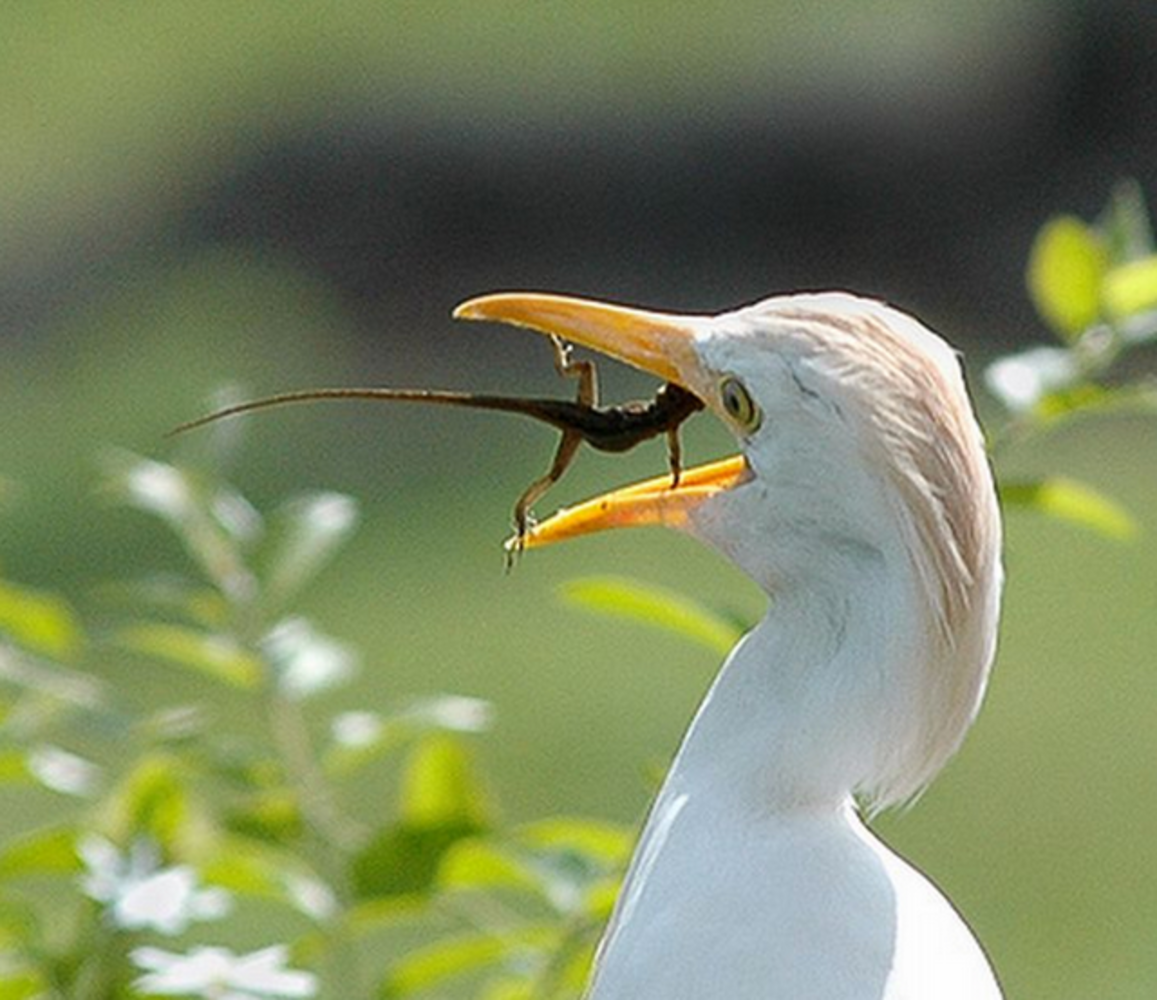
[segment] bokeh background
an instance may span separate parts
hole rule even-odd
[[[315,384],[386,384],[561,394],[546,345],[531,334],[450,323],[454,302],[496,288],[544,288],[663,308],[714,311],[784,290],[838,287],[883,296],[918,313],[961,347],[986,412],[979,374],[987,358],[1047,336],[1023,294],[1023,263],[1036,228],[1058,210],[1093,216],[1119,177],[1135,177],[1157,201],[1157,8],[1148,0],[867,0],[628,3],[174,2],[88,4],[45,0],[0,7],[0,457],[3,571],[14,579],[66,593],[99,616],[99,583],[141,568],[179,565],[182,553],[158,530],[94,497],[99,454],[113,445],[166,456],[165,429],[202,411],[212,391],[231,383],[254,393]],[[548,462],[554,436],[506,417],[348,406],[303,408],[249,421],[233,477],[259,503],[308,486],[344,490],[363,501],[366,528],[307,601],[320,623],[361,647],[366,668],[358,689],[333,697],[368,705],[441,689],[493,699],[500,721],[481,749],[511,819],[574,811],[632,821],[645,809],[651,771],[668,757],[715,666],[709,654],[638,626],[583,617],[556,600],[559,583],[590,572],[621,572],[689,591],[720,610],[754,618],[763,600],[734,570],[690,542],[655,531],[597,538],[530,557],[504,576],[500,549],[513,499]],[[944,885],[987,944],[1011,998],[1135,1000],[1157,996],[1157,437],[1153,421],[1118,417],[1049,438],[1008,457],[1008,471],[1059,471],[1088,479],[1132,509],[1144,531],[1125,545],[1026,515],[1009,518],[1007,619],[988,706],[960,756],[912,812],[879,820],[881,832]],[[584,456],[546,507],[663,468],[659,444],[627,457]],[[692,461],[723,452],[727,436],[701,419],[686,433]],[[646,379],[605,366],[608,398],[649,395]],[[130,677],[144,698],[163,696],[171,676]],[[8,832],[38,818],[34,802],[1,822]]]

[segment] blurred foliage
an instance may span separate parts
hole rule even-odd
[[[238,967],[267,959],[194,949],[184,956],[142,946],[142,942],[181,935],[194,923],[218,918],[247,899],[280,906],[298,915],[290,955],[318,970],[328,995],[402,997],[441,987],[448,980],[486,981],[489,996],[564,996],[577,991],[629,849],[629,833],[611,824],[561,818],[507,829],[473,759],[469,738],[489,727],[489,705],[462,696],[430,696],[383,711],[338,712],[320,738],[305,718],[308,702],[353,677],[353,653],[290,610],[294,598],[350,538],[359,517],[353,500],[330,492],[294,496],[264,515],[204,465],[167,463],[120,452],[108,459],[102,493],[160,520],[180,540],[189,558],[189,574],[122,581],[115,590],[122,614],[88,638],[64,601],[9,583],[0,586],[0,623],[7,641],[0,660],[5,693],[0,778],[7,784],[40,785],[76,799],[67,822],[21,834],[0,851],[0,996],[109,997],[167,994],[166,982],[186,982],[185,994],[210,996]],[[157,670],[188,671],[249,704],[246,728],[235,730],[199,703],[130,709],[129,694],[65,666],[84,649],[127,656]],[[398,759],[394,808],[375,810],[375,826],[366,826],[346,809],[351,798],[368,795],[363,766],[384,757]],[[381,930],[420,920],[434,923],[427,943],[384,958],[364,943]],[[280,996],[276,984],[310,974],[275,964],[268,969],[269,996]],[[73,890],[44,896],[38,889],[44,878],[62,879]],[[86,744],[90,757],[64,750],[55,743]],[[205,915],[204,898],[230,900]]]
[[[1142,192],[1134,181],[1119,183],[1100,219],[1091,225],[1069,215],[1047,221],[1034,242],[1027,270],[1028,291],[1039,314],[1060,341],[1060,345],[1038,346],[1000,359],[987,368],[986,384],[1004,405],[1010,418],[990,436],[998,463],[1005,451],[1076,420],[1110,412],[1157,413],[1157,385],[1152,378],[1122,381],[1119,374],[1125,354],[1157,339],[1157,247]],[[1115,538],[1127,538],[1137,531],[1133,519],[1122,508],[1087,485],[1056,477],[1028,480],[1001,479],[1002,501],[1008,507],[1026,507],[1054,517],[1072,521]]]
[[[560,592],[561,597],[571,605],[594,612],[616,616],[672,631],[684,638],[703,645],[713,652],[724,654],[728,653],[748,623],[730,619],[684,595],[636,580],[606,576],[575,579],[564,585]]]
[[[267,996],[399,997],[474,996],[489,1000],[561,1000],[578,996],[631,849],[631,829],[604,821],[563,815],[525,824],[506,821],[473,746],[492,721],[492,708],[480,699],[444,694],[405,699],[384,710],[326,708],[357,673],[358,655],[312,623],[297,606],[303,592],[352,536],[359,518],[355,501],[332,491],[306,492],[261,510],[220,475],[233,440],[229,425],[219,425],[186,457],[168,463],[122,451],[106,456],[101,494],[156,520],[178,541],[186,556],[186,572],[118,580],[107,592],[115,612],[95,625],[83,620],[62,596],[0,580],[0,783],[5,793],[48,788],[69,803],[60,822],[23,830],[0,848],[0,998],[43,997],[95,1000],[175,993],[209,997],[246,976]],[[1135,523],[1121,505],[1066,477],[1014,478],[1001,473],[1006,455],[1062,425],[1112,412],[1157,410],[1153,382],[1123,374],[1122,358],[1157,339],[1157,253],[1139,189],[1123,184],[1095,224],[1064,216],[1044,225],[1027,272],[1030,295],[1057,341],[994,362],[986,379],[1006,410],[990,429],[1004,503],[1081,525],[1120,540],[1135,534]],[[678,593],[624,578],[588,577],[567,583],[562,596],[574,606],[658,628],[719,653],[742,632],[742,617],[708,608]],[[202,944],[233,906],[257,914],[276,937],[248,956]],[[194,676],[207,693],[191,701],[177,682],[158,704],[134,696],[132,672],[106,675],[97,666],[111,656],[146,672]],[[155,947],[173,938],[190,949],[182,955]],[[231,718],[218,707],[236,702],[243,710]]]

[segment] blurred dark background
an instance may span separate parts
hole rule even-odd
[[[228,383],[259,393],[313,384],[385,384],[561,393],[544,344],[519,332],[458,327],[448,317],[456,301],[497,288],[542,288],[662,308],[713,312],[786,290],[843,287],[883,297],[918,314],[963,349],[983,412],[994,412],[977,376],[986,358],[1048,336],[1024,296],[1023,263],[1037,228],[1057,211],[1093,218],[1118,180],[1131,176],[1157,202],[1157,5],[1147,1],[877,0],[626,3],[202,3],[92,4],[48,0],[0,6],[0,427],[4,572],[68,594],[99,619],[99,581],[181,562],[181,553],[135,515],[93,505],[99,455],[112,445],[165,456],[165,429],[204,410],[211,392]],[[309,609],[365,653],[364,703],[443,688],[492,697],[502,720],[483,748],[511,817],[575,810],[630,820],[646,805],[645,769],[670,753],[715,663],[671,639],[580,617],[551,599],[556,583],[586,572],[634,572],[751,617],[762,600],[737,574],[687,541],[649,532],[537,555],[503,580],[499,548],[512,500],[545,465],[552,444],[540,429],[480,417],[352,408],[310,408],[251,421],[232,475],[259,502],[314,485],[347,490],[364,501],[366,529]],[[1151,421],[1117,419],[1046,440],[1011,466],[1079,475],[1122,500],[1148,530],[1128,547],[1026,517],[1009,519],[1007,626],[989,705],[966,749],[913,813],[884,820],[886,835],[943,883],[988,943],[1012,997],[1147,998],[1157,995],[1157,677],[1156,435]],[[561,502],[663,467],[660,447],[620,461],[586,456],[549,503]],[[110,661],[108,672],[161,700],[169,682]],[[729,446],[719,428],[691,426],[692,461]],[[650,393],[646,379],[607,367],[608,397]]]
[[[541,285],[690,309],[719,309],[782,289],[852,286],[967,325],[969,335],[1015,340],[1032,326],[1018,275],[1029,240],[1043,217],[1061,208],[1090,214],[1121,175],[1152,181],[1157,140],[1157,10],[1141,0],[1103,3],[860,4],[488,5],[419,13],[398,4],[247,6],[158,4],[149,12],[48,3],[7,17],[5,158],[0,313],[9,336],[41,338],[60,315],[101,297],[146,259],[155,267],[211,246],[274,255],[308,271],[339,297],[374,352],[405,355],[423,346],[401,333],[415,323],[444,328],[445,305],[478,288]],[[434,328],[439,350],[463,340]]]

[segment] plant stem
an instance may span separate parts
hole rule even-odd
[[[344,873],[345,856],[356,847],[361,838],[360,833],[352,819],[345,816],[339,807],[327,780],[316,759],[306,723],[298,703],[273,689],[268,696],[270,723],[274,740],[287,771],[297,788],[302,813],[313,837],[325,847],[325,868],[331,869],[335,862]]]
[[[541,970],[535,977],[530,987],[529,996],[532,1000],[553,1000],[559,993],[569,964],[584,945],[594,930],[589,919],[581,915],[569,917],[563,925],[561,934],[557,945]]]
[[[331,788],[317,762],[305,720],[299,705],[277,689],[275,680],[271,679],[267,689],[268,711],[273,738],[288,774],[296,786],[299,804],[307,829],[316,866],[338,899],[338,912],[326,919],[324,931],[331,947],[330,963],[335,995],[354,1000],[361,995],[361,982],[359,956],[345,919],[352,893],[348,875],[350,856],[360,839],[360,832],[338,807]]]

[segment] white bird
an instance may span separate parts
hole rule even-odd
[[[932,883],[873,836],[859,816],[916,797],[958,748],[980,705],[994,651],[1001,585],[999,512],[990,470],[956,356],[947,344],[908,314],[844,293],[785,295],[715,317],[670,315],[539,293],[500,293],[466,301],[454,315],[523,325],[601,351],[691,390],[735,432],[742,455],[619,490],[559,513],[531,529],[529,547],[613,527],[660,524],[683,530],[719,549],[755,580],[772,598],[766,616],[733,649],[693,720],[649,815],[597,956],[587,1000],[992,1000],[1002,995],[989,963],[963,919]]]

